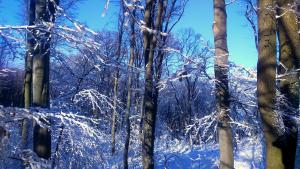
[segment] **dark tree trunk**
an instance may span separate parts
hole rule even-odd
[[[120,61],[121,53],[122,42],[123,34],[124,23],[124,19],[123,15],[124,9],[123,1],[120,1],[121,8],[120,9],[118,23],[118,41],[116,53],[116,61],[117,65],[114,80],[114,90],[113,105],[114,107],[112,121],[112,127],[111,131],[112,135],[112,154],[116,153],[115,152],[115,138],[116,128],[117,110],[117,104],[118,94],[119,76],[119,69],[120,64],[118,62]]]
[[[132,87],[133,69],[133,65],[135,58],[135,48],[136,44],[135,31],[135,20],[134,22],[135,14],[135,10],[133,10],[132,15],[130,19],[130,57],[128,67],[128,90],[127,97],[126,112],[125,116],[126,128],[126,134],[124,152],[124,169],[128,169],[128,155],[130,140],[130,115],[131,103],[132,97],[131,99],[132,91]]]
[[[158,94],[157,85],[154,81],[153,77],[154,71],[153,73],[154,65],[154,55],[157,42],[157,38],[158,38],[161,30],[162,24],[163,10],[164,6],[163,4],[163,0],[159,0],[158,3],[155,25],[151,25],[153,18],[154,13],[151,13],[154,7],[154,2],[151,0],[147,0],[144,21],[146,24],[145,26],[148,28],[154,29],[157,31],[155,34],[144,31],[144,44],[145,66],[145,83],[144,104],[143,127],[143,136],[142,140],[143,156],[143,165],[144,169],[150,169],[154,168],[154,160],[153,156],[155,135],[155,123],[156,119],[157,109]]]
[[[144,52],[145,66],[145,80],[144,101],[143,105],[144,109],[143,120],[143,124],[142,153],[142,159],[144,169],[153,169],[154,167],[153,153],[154,147],[154,142],[155,124],[156,112],[153,97],[154,88],[153,79],[153,55],[154,51],[152,42],[153,34],[146,30],[144,30],[143,33]],[[144,16],[145,27],[152,29],[153,27],[152,23],[153,21],[153,16],[154,0],[146,0],[146,4]]]
[[[25,59],[25,70],[24,89],[24,108],[29,109],[31,105],[32,101],[32,88],[31,90],[32,84],[32,58],[34,50],[34,46],[33,31],[29,31],[26,36],[27,44],[27,49]],[[33,0],[29,0],[27,5],[28,15],[28,25],[34,25],[35,17],[35,1]],[[29,125],[27,119],[25,119],[22,124],[22,142],[23,148],[27,148],[28,130]]]
[[[31,90],[32,80],[32,61],[34,42],[33,36],[33,32],[31,31],[30,30],[27,34],[27,50],[25,58],[25,75],[24,94],[24,104],[26,109],[27,109],[31,106],[32,96]],[[35,1],[33,0],[29,0],[28,9],[28,25],[34,25],[35,15]]]

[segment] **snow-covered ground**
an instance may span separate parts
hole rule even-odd
[[[161,140],[156,140],[155,157],[155,168],[158,169],[217,169],[219,165],[219,153],[218,144],[211,143],[200,146],[193,146],[193,148],[186,143],[177,140],[169,141],[168,145],[162,144]],[[263,148],[261,140],[245,139],[239,143],[238,143],[234,153],[235,157],[235,169],[264,169]],[[141,158],[139,154],[136,154],[136,156],[132,156],[129,159],[130,164],[130,168],[142,168],[141,163]],[[111,164],[112,168],[122,168],[122,151],[120,153],[114,156]],[[135,151],[131,149],[131,155],[135,154],[132,151]]]
[[[55,168],[86,169],[116,169],[123,168],[123,160],[124,134],[117,133],[116,138],[116,154],[111,156],[111,137],[110,132],[105,129],[100,129],[101,127],[78,115],[70,115],[59,113],[51,115],[52,119],[52,151],[58,145],[57,157],[53,153],[50,165],[55,161]],[[219,153],[218,144],[212,141],[205,144],[195,145],[190,145],[189,142],[172,138],[167,133],[156,137],[155,144],[155,168],[160,169],[216,169],[219,165]],[[2,126],[9,130],[10,136],[2,141],[4,147],[0,148],[2,152],[0,158],[0,168],[20,168],[21,164],[20,137],[20,119],[24,117],[31,118],[34,113],[28,115],[24,109],[0,109],[0,113],[3,119],[11,121]],[[235,158],[235,169],[264,169],[263,142],[261,136],[245,137],[239,141],[235,140],[234,160]],[[132,131],[129,155],[129,167],[135,169],[142,168],[141,163],[141,148],[138,130],[133,126]],[[64,130],[60,133],[61,124],[58,119],[64,122]],[[40,161],[33,156],[32,161],[36,164]],[[18,111],[18,113],[6,114],[4,110],[8,110],[7,112],[14,112]],[[42,167],[34,167],[39,169]]]
[[[167,168],[172,169],[217,169],[219,165],[219,153],[218,144],[209,144],[192,148],[190,146],[181,144],[174,144],[174,148],[167,150],[163,150],[163,147],[159,148],[159,150],[156,150],[156,157],[159,157],[156,162],[156,168],[163,169]],[[259,141],[254,141],[249,139],[245,139],[238,144],[234,154],[235,156],[235,169],[258,169],[263,168],[263,155],[262,157],[263,148]]]

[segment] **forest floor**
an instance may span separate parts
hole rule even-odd
[[[218,144],[213,144],[211,143],[200,146],[194,146],[192,147],[185,143],[178,141],[172,141],[172,143],[167,146],[161,143],[157,140],[156,143],[157,146],[155,150],[155,168],[158,169],[218,169],[219,163],[219,149]],[[264,168],[263,150],[262,139],[245,139],[238,143],[234,151],[235,169],[260,169]],[[135,156],[133,155],[129,158],[130,168],[141,168],[140,163],[141,158],[140,155]],[[115,156],[115,158],[110,162],[114,161],[111,168],[122,168],[122,151],[120,154]]]
[[[174,169],[172,168],[181,169],[217,169],[219,165],[219,152],[218,145],[214,144],[210,144],[201,146],[190,149],[186,148],[184,151],[184,147],[178,146],[177,151],[168,151],[164,152],[158,151],[157,155],[161,157],[156,166],[161,169],[166,168]],[[258,169],[263,168],[263,146],[257,141],[246,139],[237,144],[237,147],[234,152],[235,164],[234,164],[236,169]]]

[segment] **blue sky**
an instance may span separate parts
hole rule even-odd
[[[241,2],[237,1],[237,3],[229,5],[227,8],[228,21],[227,19],[227,37],[230,56],[230,60],[240,65],[251,68],[255,68],[257,60],[257,53],[254,42],[253,32],[246,19],[244,16],[244,8]],[[213,44],[213,34],[212,30],[213,16],[213,0],[190,0],[186,7],[185,13],[181,20],[176,26],[174,30],[175,32],[185,28],[192,28],[198,33],[202,34],[202,36]],[[111,2],[105,17],[101,16],[105,4],[105,0],[86,0],[78,5],[78,9],[76,11],[78,15],[78,20],[86,24],[93,29],[97,30],[108,29],[116,29],[117,23],[118,8],[117,3]],[[22,0],[2,0],[0,7],[0,25],[6,24],[15,25],[20,24],[20,5]]]

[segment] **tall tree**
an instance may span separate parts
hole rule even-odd
[[[158,0],[153,2],[151,1],[146,1],[146,8],[144,18],[145,27],[151,30],[150,32],[145,29],[143,33],[144,33],[144,46],[145,68],[145,88],[143,100],[143,105],[144,107],[142,124],[143,132],[142,140],[143,144],[143,162],[144,168],[154,168],[153,154],[155,134],[155,123],[158,106],[158,102],[159,92],[158,86],[161,79],[162,71],[162,64],[164,59],[165,53],[163,49],[165,47],[167,38],[164,33],[169,33],[180,19],[182,15],[187,1],[184,0],[179,2],[178,0],[173,0],[169,2],[168,0]],[[178,15],[177,19],[171,26],[171,18],[176,15]],[[157,13],[155,14],[151,11],[156,8]],[[170,7],[168,13],[166,12],[169,3]],[[156,17],[154,24],[154,16]],[[179,5],[175,5],[178,3]],[[156,57],[154,56],[156,53]]]
[[[27,37],[27,49],[25,59],[25,75],[24,94],[24,104],[27,109],[30,107],[32,98],[31,92],[32,78],[32,59],[34,43],[33,32],[31,31],[30,30],[27,34],[26,39]],[[28,25],[34,25],[35,17],[35,1],[33,0],[29,0],[28,3]]]
[[[112,132],[111,130],[112,136],[112,154],[116,153],[115,152],[115,138],[116,128],[117,110],[118,91],[118,89],[120,72],[119,69],[119,65],[118,63],[120,59],[121,55],[122,40],[123,36],[124,20],[123,11],[124,13],[124,6],[123,1],[120,1],[120,8],[118,22],[118,37],[116,55],[116,61],[117,65],[114,80],[114,88],[113,104],[114,108],[113,112],[112,125]]]
[[[285,137],[286,143],[281,147],[283,155],[283,162],[286,168],[294,168],[296,152],[297,143],[298,127],[296,121],[292,118],[299,115],[298,109],[299,107],[299,73],[296,72],[296,69],[299,69],[300,53],[299,49],[300,45],[298,30],[297,17],[295,8],[292,9],[293,0],[277,0],[277,4],[278,6],[277,10],[279,18],[277,23],[279,44],[280,49],[279,52],[279,59],[280,63],[278,68],[278,72],[279,76],[283,76],[279,80],[279,86],[281,94],[283,95],[287,102],[280,104],[280,109],[283,114],[283,121],[286,129],[284,137]]]
[[[27,49],[25,59],[25,70],[24,89],[24,106],[27,110],[31,106],[32,98],[32,88],[31,90],[32,84],[32,59],[34,48],[34,43],[33,32],[31,31],[29,31],[26,36],[27,44]],[[28,12],[28,24],[29,26],[34,25],[35,17],[35,1],[33,0],[28,0],[26,7],[29,9],[25,10]],[[27,145],[27,139],[28,125],[28,121],[26,118],[23,122],[22,127],[22,143],[24,147]]]
[[[143,119],[143,127],[142,125],[143,130],[142,147],[142,151],[143,169],[154,169],[154,161],[153,157],[154,143],[155,125],[156,111],[153,99],[154,84],[153,83],[153,61],[154,47],[152,42],[153,38],[153,34],[147,29],[153,29],[153,18],[154,0],[146,0],[146,4],[144,16],[144,26],[146,27],[143,31],[143,35],[145,67],[145,79],[144,100],[143,104],[144,110]]]
[[[295,167],[296,168],[300,168],[300,144],[299,140],[300,140],[299,123],[298,125],[298,137],[297,135],[298,139],[297,139],[298,141],[296,151]],[[297,15],[298,27],[299,41],[300,39],[300,0],[296,0],[297,10]]]
[[[133,71],[133,66],[135,58],[136,36],[135,38],[135,22],[136,10],[134,9],[131,16],[130,17],[130,57],[128,67],[128,85],[126,110],[125,114],[126,132],[125,144],[124,151],[124,169],[128,169],[128,155],[130,139],[130,124],[131,126],[130,120],[131,102],[132,98],[131,97],[132,93],[132,89]]]
[[[43,27],[44,28],[40,30],[34,29],[33,33],[35,41],[35,47],[33,53],[33,60],[32,83],[32,97],[33,106],[45,108],[49,108],[49,73],[50,51],[51,31],[51,27],[48,26],[55,22],[55,5],[60,2],[57,0],[52,1],[44,0],[36,0],[35,3],[35,25]],[[34,138],[33,148],[37,155],[48,160],[51,156],[51,134],[49,129],[42,127],[35,123],[34,130],[33,140]]]
[[[274,111],[275,103],[276,83],[275,85],[276,69],[276,29],[275,6],[275,0],[259,0],[258,5],[258,52],[257,75],[257,90],[258,108],[261,115],[262,120],[264,128],[264,133],[266,148],[266,169],[280,169],[284,168],[282,157],[282,153],[280,149],[276,144],[280,136],[282,136],[284,132],[282,128],[282,120],[280,116]]]
[[[215,65],[214,69],[215,71],[216,85],[215,83],[216,89],[216,96],[217,110],[219,117],[218,132],[220,151],[220,169],[234,169],[233,151],[232,136],[232,131],[229,122],[230,122],[229,111],[230,110],[229,103],[228,78],[228,59],[227,36],[227,20],[226,7],[225,0],[214,0],[214,21],[213,30],[214,34],[215,54]]]

